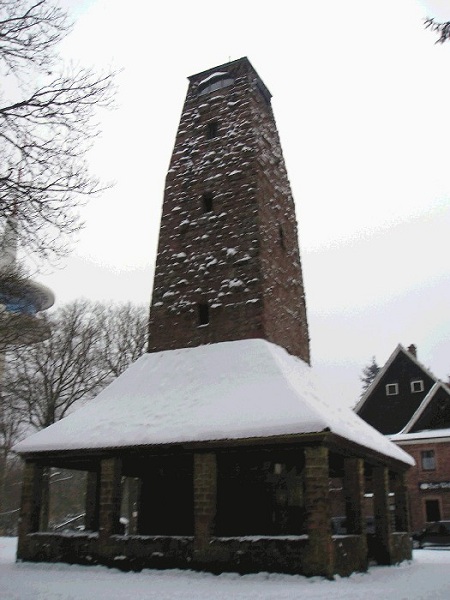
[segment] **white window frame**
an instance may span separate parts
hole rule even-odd
[[[419,393],[424,391],[424,384],[423,380],[412,380],[410,386],[411,384],[411,392],[414,393]],[[418,385],[419,383],[418,388],[420,389],[415,389],[417,383]]]
[[[421,450],[421,469],[424,471],[436,471],[436,454],[434,449]]]
[[[391,396],[398,395],[399,393],[399,384],[397,383],[388,383],[390,384],[386,384],[386,394],[387,396]]]

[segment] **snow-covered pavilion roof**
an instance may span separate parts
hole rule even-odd
[[[358,417],[351,409],[326,403],[315,392],[313,370],[301,360],[290,355],[281,347],[261,339],[253,339],[219,343],[143,355],[93,400],[62,420],[20,442],[13,450],[20,453],[113,448],[223,440],[232,440],[329,431],[358,444],[407,464],[415,464],[410,456]]]

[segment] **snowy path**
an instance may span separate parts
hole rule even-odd
[[[228,574],[218,576],[202,573],[178,571],[158,571],[146,570],[140,573],[126,573],[103,567],[85,567],[60,564],[34,564],[30,563],[14,564],[16,538],[0,538],[0,600],[124,600],[130,598],[134,600],[244,600],[328,600],[332,599],[353,600],[391,599],[396,600],[450,600],[450,550],[419,550],[414,552],[414,561],[395,567],[373,567],[367,574],[357,574],[331,582],[318,578],[309,579],[297,576],[259,574],[243,576]]]

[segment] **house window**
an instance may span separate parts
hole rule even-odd
[[[209,324],[209,308],[208,304],[204,303],[199,303],[198,306],[198,322],[199,326],[204,326]]]
[[[398,383],[391,383],[386,385],[386,394],[387,396],[398,395],[399,391],[399,388]]]
[[[441,521],[441,513],[440,509],[439,500],[436,499],[432,500],[425,500],[426,521],[430,522]]]
[[[218,123],[217,121],[213,121],[208,123],[207,122],[206,131],[206,135],[207,139],[212,139],[218,136]]]
[[[423,380],[413,380],[415,381],[411,381],[411,392],[414,393],[420,392],[424,391],[424,384]]]
[[[434,450],[426,450],[421,452],[421,462],[422,470],[435,470],[436,466],[435,455]]]
[[[210,192],[205,192],[202,197],[202,201],[203,213],[213,212],[213,194]]]

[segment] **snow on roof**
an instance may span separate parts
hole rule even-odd
[[[435,442],[446,442],[450,441],[450,428],[443,429],[436,429],[424,430],[412,433],[402,432],[388,436],[390,440],[396,443],[417,443],[423,441],[433,440]]]
[[[198,83],[199,87],[206,84],[208,82],[215,79],[227,76],[229,75],[227,71],[223,72],[218,71],[211,74]]]
[[[146,354],[141,357],[92,401],[62,420],[19,443],[14,449],[17,453],[126,447],[142,445],[167,444],[322,432],[328,430],[359,444],[408,464],[415,464],[411,457],[358,417],[351,409],[327,404],[316,395],[312,369],[301,360],[290,355],[281,347],[261,339],[252,339]]]

